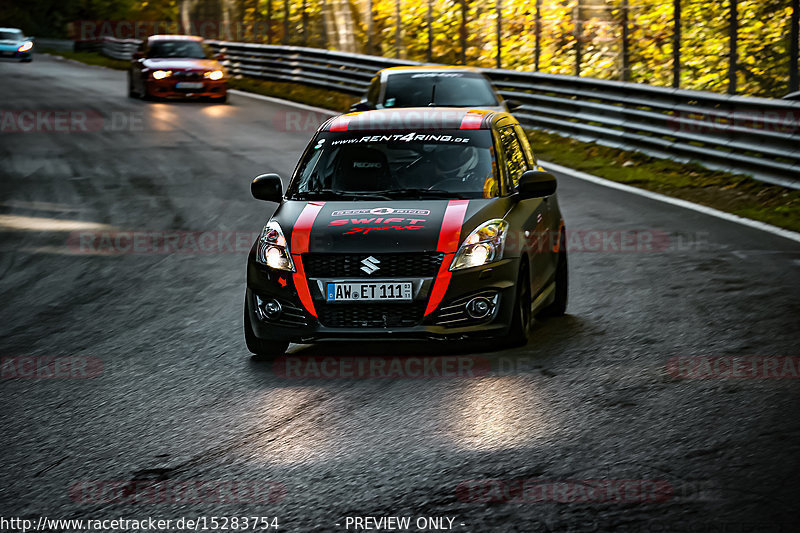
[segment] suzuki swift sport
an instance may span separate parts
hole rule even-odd
[[[564,225],[556,196],[556,179],[540,169],[520,124],[509,113],[447,108],[414,108],[353,113],[330,119],[319,128],[305,151],[284,194],[281,177],[273,173],[256,177],[250,186],[254,198],[280,203],[249,253],[244,318],[246,346],[259,358],[282,355],[290,342],[304,343],[330,339],[501,339],[507,346],[527,343],[530,317],[541,314],[563,315],[567,302],[567,261]]]

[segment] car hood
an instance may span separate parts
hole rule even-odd
[[[144,61],[144,67],[151,69],[189,70],[215,70],[222,69],[222,65],[218,61],[210,59],[195,59],[173,58],[149,58]]]
[[[293,254],[306,251],[313,253],[392,253],[437,251],[442,249],[442,239],[456,240],[455,247],[476,227],[487,220],[494,218],[502,218],[509,208],[509,200],[505,198],[494,199],[452,200],[355,201],[350,202],[334,201],[287,201],[282,204],[273,217],[281,226]]]

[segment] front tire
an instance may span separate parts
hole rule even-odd
[[[517,279],[517,287],[512,322],[506,342],[507,347],[518,347],[526,345],[529,339],[529,333],[531,317],[531,296],[529,270],[527,264],[523,264]]]
[[[279,341],[268,341],[258,338],[255,334],[252,328],[246,302],[245,301],[244,312],[244,330],[245,340],[248,350],[253,354],[252,358],[255,360],[270,360],[278,357],[284,354],[289,345],[289,342]]]

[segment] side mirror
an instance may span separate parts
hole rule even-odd
[[[282,180],[278,174],[271,173],[257,176],[251,183],[251,193],[255,199],[280,203],[283,196]]]
[[[557,182],[555,177],[551,174],[547,172],[534,170],[527,170],[521,177],[518,188],[519,194],[523,199],[538,198],[549,196],[555,193],[557,188]]]
[[[505,102],[507,109],[511,112],[515,111],[521,107],[522,107],[523,103],[517,100],[511,99],[509,100],[505,100]]]
[[[220,52],[216,54],[215,53],[214,58],[218,61],[223,61],[227,59],[227,58],[226,54]]]
[[[361,100],[350,107],[349,112],[355,112],[368,111],[373,109],[373,106],[366,100]]]

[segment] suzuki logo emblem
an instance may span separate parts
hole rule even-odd
[[[361,270],[370,275],[377,271],[380,267],[377,265],[381,263],[379,260],[371,256],[370,256],[360,261],[364,266],[361,267]]]

